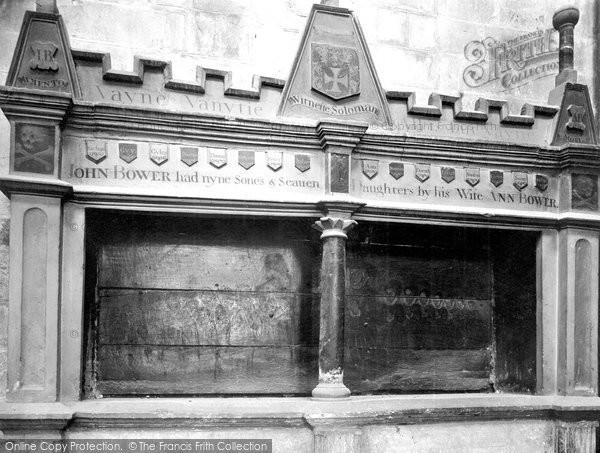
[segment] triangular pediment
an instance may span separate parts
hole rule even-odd
[[[320,119],[337,118],[379,124],[390,124],[390,114],[386,98],[379,81],[365,40],[359,24],[351,11],[347,9],[322,5],[313,5],[290,76],[286,84],[279,109],[279,115],[284,116]]]
[[[562,97],[560,101],[560,111],[556,118],[552,145],[562,145],[570,143],[589,144],[596,144],[596,134],[593,120],[594,116],[587,87],[586,85],[567,82],[554,90],[550,96],[550,101],[556,103]]]
[[[72,93],[76,98],[80,96],[80,92],[65,26],[59,15],[27,11],[25,16],[7,79],[7,86],[66,93]]]

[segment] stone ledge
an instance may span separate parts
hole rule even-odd
[[[38,404],[0,403],[0,429],[28,428],[35,429],[54,427],[58,429],[69,427],[85,428],[180,427],[278,427],[333,426],[400,425],[463,421],[519,420],[546,419],[566,421],[600,420],[600,397],[574,397],[480,394],[460,395],[358,396],[338,401],[320,401],[309,398],[214,398],[114,399]]]
[[[9,198],[14,194],[25,194],[52,197],[64,198],[70,196],[73,192],[73,185],[59,180],[14,176],[2,176],[0,179],[0,190]]]

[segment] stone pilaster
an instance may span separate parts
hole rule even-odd
[[[537,394],[556,394],[558,390],[558,371],[557,367],[558,345],[556,341],[558,329],[559,283],[558,265],[559,259],[558,250],[559,234],[558,230],[545,230],[540,233],[537,244],[536,259],[537,331]]]
[[[350,426],[346,427],[337,425],[339,426],[319,426],[313,427],[314,437],[314,453],[336,453],[359,452],[364,450],[361,447],[361,442],[362,432],[360,428]]]
[[[85,269],[85,226],[86,222],[85,209],[82,205],[66,202],[63,207],[62,248],[61,302],[60,311],[61,315],[60,342],[60,361],[59,374],[60,378],[59,397],[60,401],[77,401],[80,397],[81,388],[83,336],[83,320]]]
[[[351,154],[360,141],[369,126],[365,123],[345,122],[339,122],[332,120],[318,122],[317,130],[322,148],[326,156],[326,180],[327,192],[335,194],[348,194],[350,187],[351,159]]]
[[[559,231],[543,231],[538,244],[538,392],[545,394],[592,396],[597,395],[598,377],[598,287],[599,234],[594,231],[572,228],[565,228]]]
[[[596,428],[599,422],[592,421],[568,422],[558,421],[555,430],[555,447],[554,451],[557,453],[596,453]]]
[[[7,400],[18,402],[50,402],[57,400],[58,372],[60,272],[60,257],[62,218],[62,198],[71,191],[71,186],[63,183],[39,183],[11,178],[3,178],[0,182],[0,188],[11,198],[9,302],[8,359],[8,383]]]
[[[321,237],[323,244],[320,287],[321,291],[320,314],[319,371],[319,383],[312,393],[314,397],[323,398],[335,398],[349,396],[351,391],[343,384],[344,350],[344,316],[346,264],[346,248],[347,232],[357,224],[354,220],[328,216],[322,218],[314,224],[314,228],[322,232]]]

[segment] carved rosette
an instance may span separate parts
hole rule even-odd
[[[323,217],[313,225],[313,228],[321,232],[321,240],[330,237],[339,237],[347,240],[347,232],[351,230],[357,223],[355,220],[328,217]]]

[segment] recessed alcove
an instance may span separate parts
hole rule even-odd
[[[208,218],[125,214],[90,212],[86,242],[88,263],[86,317],[88,326],[87,345],[87,366],[83,392],[89,397],[97,396],[251,394],[307,395],[316,386],[318,375],[318,300],[315,283],[318,279],[318,235],[311,230],[309,220],[278,220],[263,218]]]
[[[536,383],[536,234],[530,232],[421,225],[409,225],[362,222],[349,241],[347,258],[348,276],[346,306],[346,334],[345,381],[354,393],[497,392],[534,392]]]
[[[85,397],[153,395],[309,395],[318,378],[320,248],[318,233],[311,228],[312,219],[241,217],[235,218],[137,214],[90,210],[86,220],[86,324],[84,392]],[[536,353],[535,266],[536,234],[516,231],[361,222],[348,240],[345,324],[345,382],[354,394],[511,391],[532,393],[535,388]]]

